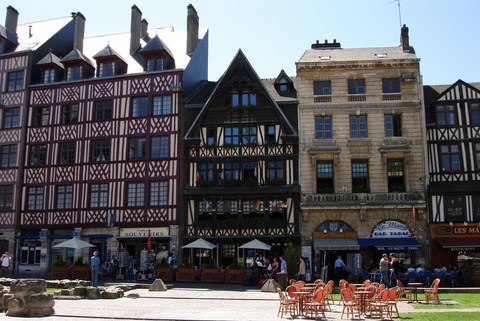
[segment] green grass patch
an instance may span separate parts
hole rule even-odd
[[[476,308],[480,308],[480,293],[443,293],[445,294],[439,293],[440,300],[444,304],[413,304],[412,306],[416,309],[459,309]],[[447,304],[453,301],[457,302],[459,304]]]
[[[460,321],[480,321],[480,316],[478,312],[448,312],[436,313],[433,311],[428,313],[410,313],[401,315],[401,320],[429,321],[453,321],[451,320]]]

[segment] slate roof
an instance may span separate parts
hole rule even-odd
[[[66,26],[73,19],[70,15],[69,17],[65,17],[47,20],[36,22],[32,22],[25,24],[19,24],[17,27],[17,31],[18,41],[19,45],[16,47],[15,52],[30,50],[35,50],[43,44],[48,40],[59,30]]]
[[[125,61],[121,55],[117,53],[114,49],[111,48],[109,44],[106,44],[108,45],[95,55],[94,54],[93,58],[107,57],[111,57],[114,56],[125,62]]]
[[[64,68],[63,64],[61,63],[60,58],[51,52],[48,53],[50,54],[48,54],[37,63],[39,65],[54,64],[62,68]]]
[[[316,63],[328,65],[340,62],[352,62],[381,61],[400,59],[410,59],[419,60],[413,52],[404,52],[402,48],[399,46],[397,47],[382,47],[360,48],[338,48],[312,49],[306,50],[296,64],[309,63]]]
[[[73,49],[72,51],[59,61],[61,61],[61,62],[76,61],[81,60],[87,63],[92,66],[93,66],[93,64],[91,60],[87,57],[80,51],[77,49]]]

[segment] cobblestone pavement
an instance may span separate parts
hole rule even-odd
[[[188,284],[178,284],[173,288],[166,291],[150,291],[146,289],[136,289],[126,293],[137,293],[140,298],[123,298],[111,300],[55,300],[55,315],[39,318],[28,318],[28,320],[49,321],[61,320],[76,321],[109,320],[171,320],[175,321],[192,320],[211,321],[215,320],[236,321],[259,320],[263,321],[272,320],[282,320],[277,315],[279,304],[278,293],[262,292],[257,287],[249,287],[222,285]],[[327,320],[341,320],[342,305],[336,301],[331,310],[326,312]],[[400,313],[419,311],[406,302],[400,302],[399,307]],[[4,320],[9,319],[4,313],[0,313],[0,319]],[[284,316],[283,321],[290,317]],[[348,320],[345,315],[343,320]],[[397,317],[392,320],[399,320]],[[14,320],[19,318],[10,318]]]

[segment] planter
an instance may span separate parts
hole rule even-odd
[[[55,266],[55,265],[51,267],[51,272],[53,280],[54,279],[66,279],[70,278],[69,273],[68,266],[65,265],[61,266],[63,265]]]
[[[225,272],[225,283],[233,283],[240,284],[244,283],[245,270],[243,269],[227,269]]]
[[[220,269],[216,268],[206,268],[201,270],[201,282],[214,283],[220,283]]]
[[[156,279],[160,279],[165,282],[172,282],[173,280],[173,268],[169,267],[155,267],[154,270],[154,278]]]
[[[71,269],[71,278],[73,279],[90,280],[91,276],[91,271],[89,266],[73,266]]]
[[[176,281],[179,282],[195,282],[195,268],[185,268],[179,267],[181,268],[177,268],[176,277]]]

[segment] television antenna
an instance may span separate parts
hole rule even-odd
[[[392,3],[396,2],[398,7],[398,11],[399,19],[400,29],[402,26],[401,10],[401,5],[400,0],[394,0],[390,3]]]

